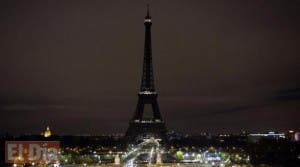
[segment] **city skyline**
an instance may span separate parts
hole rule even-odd
[[[231,3],[203,1],[183,2],[179,1],[159,2],[151,1],[151,14],[153,18],[152,42],[155,82],[159,96],[160,109],[169,130],[175,130],[193,134],[202,132],[225,133],[237,133],[241,130],[261,132],[271,130],[283,131],[299,127],[300,91],[299,50],[296,46],[299,42],[299,15],[297,11],[300,4],[292,1],[253,1],[246,3],[235,1]],[[84,134],[125,133],[128,123],[135,109],[137,98],[136,93],[139,89],[143,58],[144,35],[143,23],[146,2],[136,1],[128,3],[120,1],[116,2],[92,1],[85,2],[75,1],[71,4],[67,2],[7,1],[0,7],[1,60],[0,65],[1,84],[0,89],[0,108],[2,115],[0,119],[0,133],[39,133],[48,125],[52,128],[54,134]]]

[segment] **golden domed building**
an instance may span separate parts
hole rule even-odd
[[[51,137],[51,133],[49,125],[48,127],[47,125],[46,129],[43,134],[45,138],[50,137]]]

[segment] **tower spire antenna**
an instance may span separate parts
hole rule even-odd
[[[150,16],[149,8],[149,4],[147,4],[147,16]]]
[[[150,12],[150,8],[148,3],[147,5],[147,14],[145,18],[146,19],[151,19]]]

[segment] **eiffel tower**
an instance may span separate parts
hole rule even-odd
[[[163,143],[166,138],[166,134],[167,130],[163,119],[159,110],[157,99],[158,94],[155,90],[154,81],[152,61],[151,33],[151,27],[152,23],[150,14],[149,13],[149,5],[147,5],[147,14],[144,20],[145,30],[144,56],[142,80],[141,83],[140,91],[138,94],[138,101],[134,115],[129,124],[125,137],[127,143],[137,143],[143,140],[143,139],[153,137],[162,139]],[[152,109],[153,116],[149,118],[144,118],[144,109],[146,105],[151,105]]]

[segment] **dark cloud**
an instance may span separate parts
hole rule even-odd
[[[285,90],[278,92],[275,96],[274,94],[274,99],[282,101],[298,100],[300,100],[300,89],[287,89],[289,90]]]

